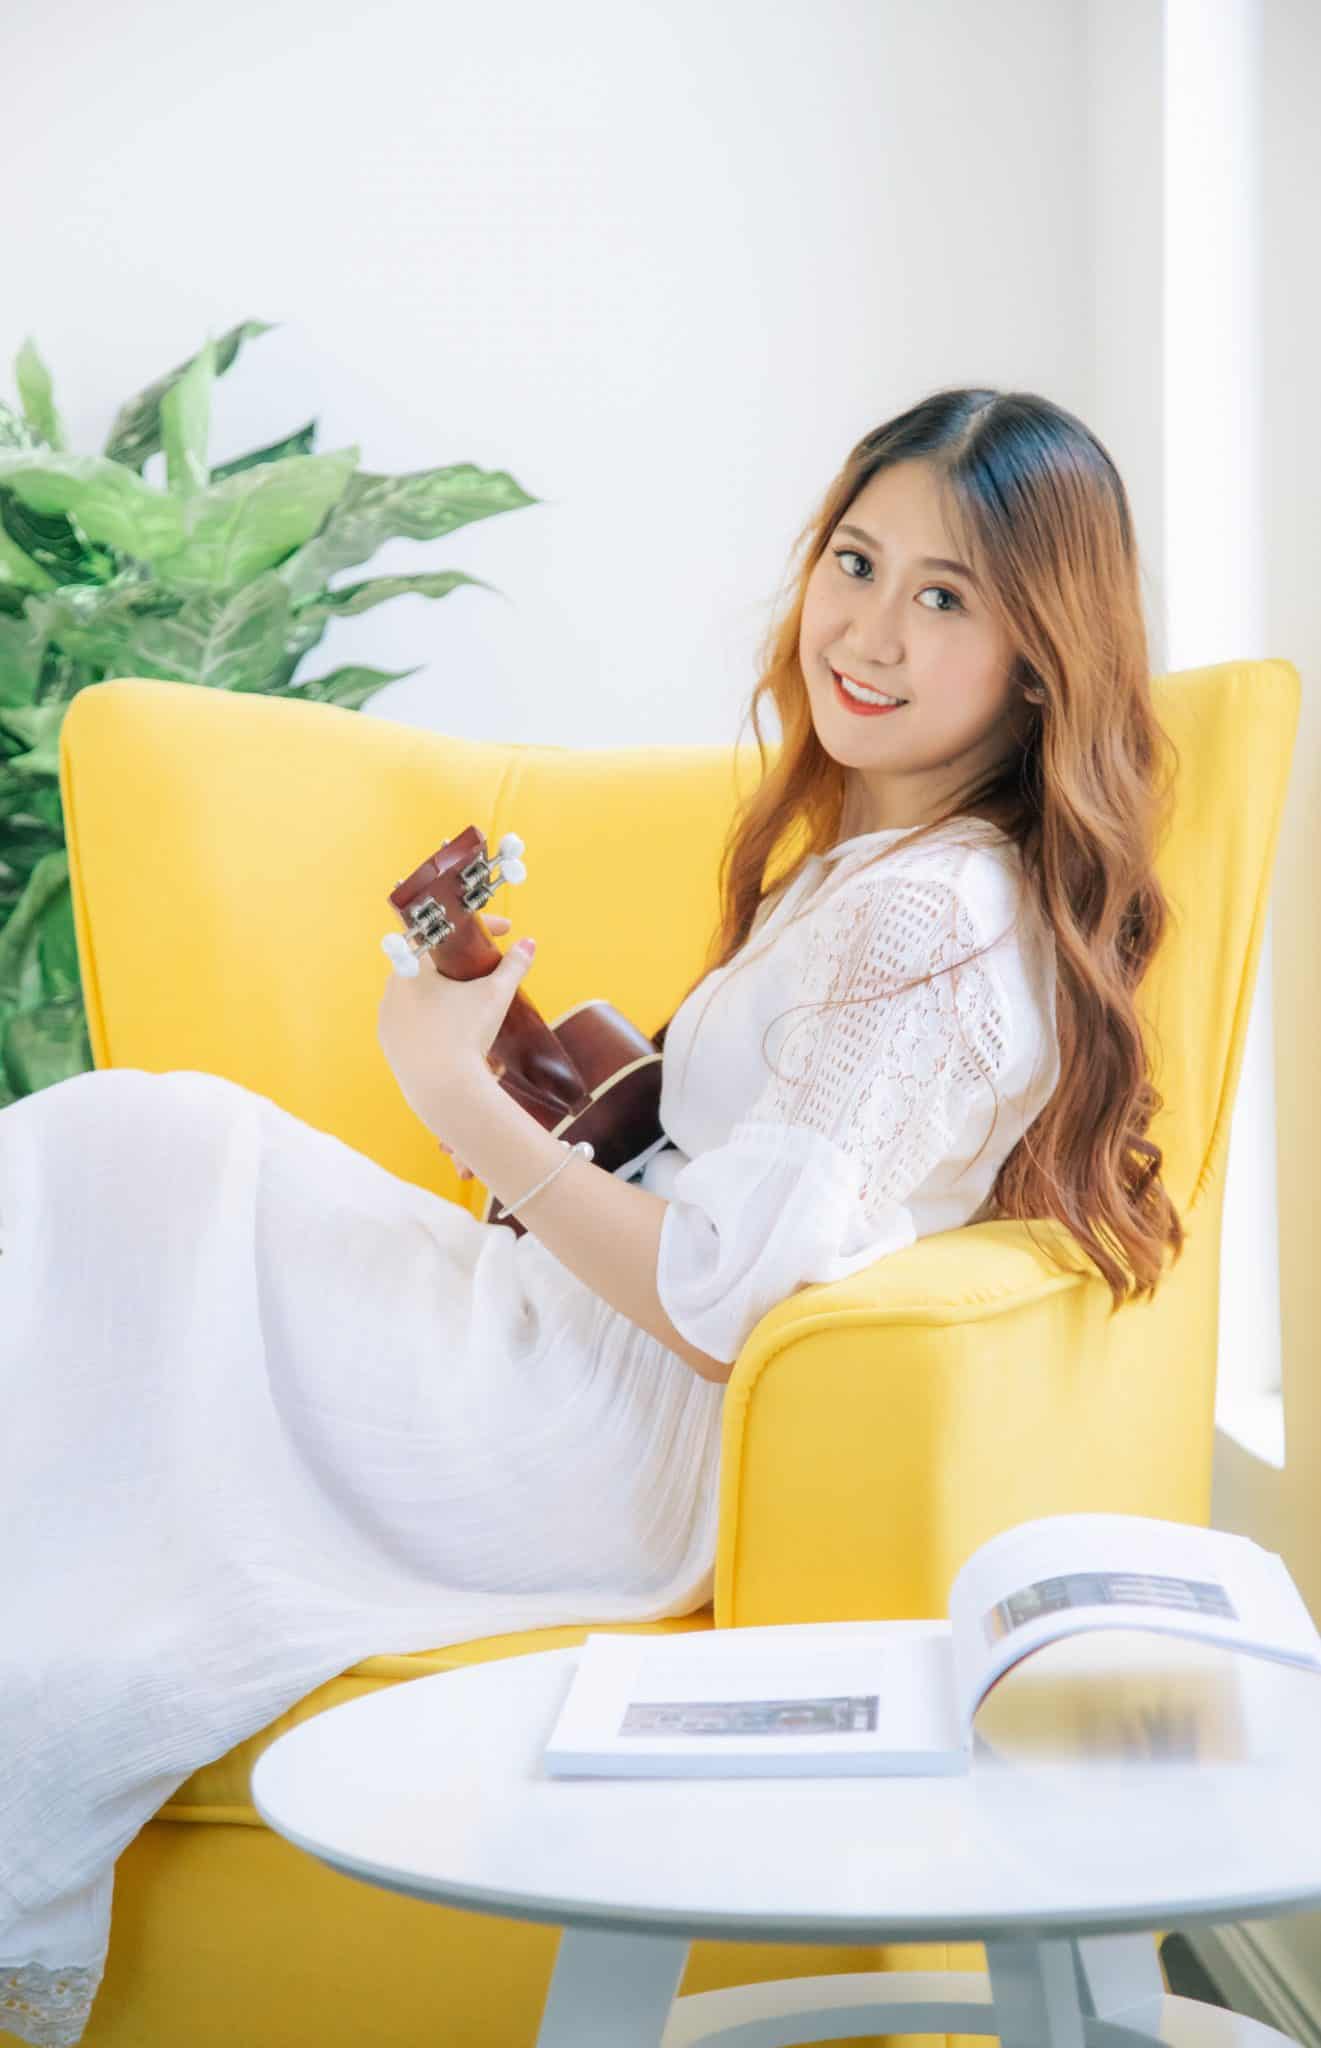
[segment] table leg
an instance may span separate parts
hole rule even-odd
[[[1073,1942],[1067,1939],[989,1938],[984,1941],[997,2031],[1002,2048],[1084,2048],[1084,2028]]]
[[[1145,2001],[1164,1997],[1165,1989],[1155,1935],[1147,1932],[1069,1940],[1074,1954],[1080,2004],[1084,2016],[1115,2017]]]
[[[535,2048],[658,2048],[688,1957],[689,1939],[565,1928],[562,1933]]]

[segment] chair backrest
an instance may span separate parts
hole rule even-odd
[[[507,830],[525,840],[527,882],[500,890],[490,905],[540,942],[523,988],[550,1023],[584,1000],[607,999],[650,1034],[702,968],[717,913],[717,868],[729,815],[757,769],[756,747],[652,746],[594,751],[464,740],[337,707],[122,677],[85,688],[71,703],[60,730],[60,774],[81,977],[95,1066],[214,1071],[254,1089],[412,1181],[477,1209],[477,1186],[463,1182],[403,1101],[378,1044],[376,1013],[389,967],[378,940],[401,927],[387,892],[443,841],[474,823],[493,849]]]
[[[339,708],[152,680],[116,679],[81,691],[60,730],[60,771],[80,965],[94,1059],[99,1066],[209,1070],[244,1083],[411,1180],[476,1205],[400,1097],[377,1043],[375,1013],[388,969],[378,938],[399,927],[387,891],[443,840],[475,823],[493,847],[507,830],[524,838],[529,880],[492,903],[542,943],[525,987],[549,1022],[582,1000],[606,998],[651,1033],[701,969],[718,912],[717,869],[731,811],[757,777],[757,749],[703,745],[585,750],[464,740]],[[1151,1132],[1165,1150],[1165,1183],[1182,1213],[1223,1173],[1300,703],[1300,677],[1288,661],[1229,662],[1156,679],[1156,710],[1181,757],[1173,828],[1157,862],[1175,921],[1138,997],[1164,1107]]]
[[[1140,990],[1138,1002],[1155,1083],[1165,1100],[1149,1134],[1164,1149],[1163,1181],[1180,1214],[1196,1207],[1225,1172],[1233,1105],[1244,1052],[1300,709],[1299,672],[1286,660],[1228,662],[1169,674],[1152,685],[1157,714],[1181,756],[1172,828],[1156,864],[1172,910],[1172,924]]]

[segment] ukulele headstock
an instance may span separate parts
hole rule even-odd
[[[431,952],[436,969],[461,980],[490,969],[495,950],[476,917],[503,883],[518,884],[526,879],[523,841],[514,833],[505,833],[493,855],[488,854],[484,837],[473,825],[443,845],[390,891],[388,899],[403,921],[404,933],[386,935],[380,943],[399,973],[410,976],[419,972],[422,954]]]

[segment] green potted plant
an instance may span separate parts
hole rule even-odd
[[[384,686],[409,674],[349,665],[315,676],[297,673],[333,619],[352,616],[405,593],[440,598],[462,584],[496,587],[455,570],[384,576],[330,588],[329,577],[366,561],[391,538],[433,539],[491,515],[537,503],[508,473],[459,464],[398,475],[364,473],[356,447],[315,454],[315,419],[280,441],[211,468],[207,457],[213,383],[271,323],[244,321],[124,404],[99,456],[69,453],[46,369],[30,339],[15,358],[18,408],[0,402],[0,1107],[93,1066],[78,968],[58,771],[60,727],[69,702],[87,685],[117,676],[148,677],[359,708]],[[165,488],[146,482],[143,467],[160,450],[165,460]]]

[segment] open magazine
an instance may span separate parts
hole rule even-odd
[[[1240,1535],[1177,1522],[1112,1513],[1077,1513],[1028,1520],[986,1541],[963,1563],[950,1588],[948,1620],[844,1621],[683,1632],[665,1636],[589,1632],[543,1758],[549,1776],[688,1777],[957,1774],[971,1767],[974,1716],[1009,1669],[1062,1638],[1114,1631],[1085,1645],[1093,1679],[1110,1668],[1142,1676],[1142,1646],[1164,1637],[1169,1671],[1197,1643],[1321,1672],[1321,1637],[1281,1557]]]

